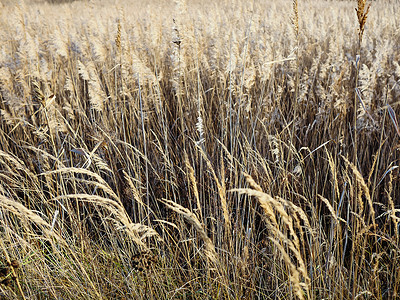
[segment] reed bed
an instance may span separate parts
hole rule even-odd
[[[400,297],[400,207],[399,162],[400,30],[397,1],[337,1],[208,1],[125,1],[2,1],[0,24],[0,260],[0,299],[395,299]]]

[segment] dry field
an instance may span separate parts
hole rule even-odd
[[[400,117],[400,22],[398,1],[373,1],[369,10],[364,1],[284,0],[268,1],[212,0],[88,1],[3,0],[0,12],[0,299],[400,299],[400,180],[399,171],[400,131],[396,117]]]

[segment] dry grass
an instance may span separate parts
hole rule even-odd
[[[0,299],[397,299],[400,289],[399,125],[400,69],[399,65],[400,23],[394,1],[330,1],[161,1],[82,1],[2,1],[0,25],[0,162]]]

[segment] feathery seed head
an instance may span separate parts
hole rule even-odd
[[[367,17],[371,4],[370,5],[369,3],[365,11],[366,0],[358,0],[358,3],[357,8],[355,8],[359,24],[359,38],[360,42],[362,41],[363,33],[364,33],[365,25],[367,18]]]

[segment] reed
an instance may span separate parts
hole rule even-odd
[[[172,5],[165,1],[60,1],[26,0],[17,2],[2,1],[0,24],[0,242],[0,299],[7,299],[346,299],[396,299],[399,295],[400,245],[398,121],[400,88],[398,20],[394,1],[309,1],[175,1]]]

